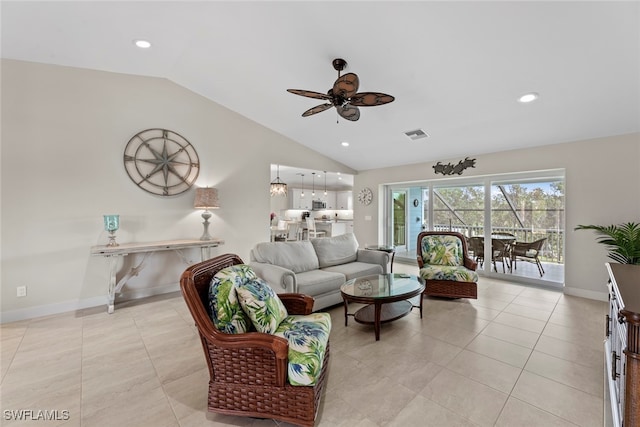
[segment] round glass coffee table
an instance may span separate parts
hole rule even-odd
[[[356,321],[363,324],[374,324],[376,342],[380,339],[380,327],[382,323],[390,322],[408,315],[414,307],[419,307],[422,319],[422,293],[425,288],[424,280],[417,276],[405,274],[392,274],[371,275],[347,281],[341,288],[341,293],[344,302],[345,316],[345,326],[348,326],[348,316],[353,316]],[[347,311],[349,302],[367,304],[352,314]],[[420,306],[414,306],[408,299],[420,295]]]

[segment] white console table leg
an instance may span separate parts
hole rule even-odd
[[[109,280],[108,303],[108,313],[111,314],[114,312],[115,295],[117,266],[119,257],[117,256],[108,256],[109,260]]]
[[[142,259],[138,265],[134,267],[118,281],[116,286],[117,260],[118,260],[117,256],[110,256],[110,271],[109,294],[108,314],[112,314],[114,312],[115,304],[115,295],[120,292],[131,277],[137,276],[144,267],[146,262],[154,252],[144,252]]]

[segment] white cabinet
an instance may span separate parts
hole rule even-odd
[[[311,191],[305,191],[303,198],[301,189],[291,189],[289,193],[289,207],[292,209],[303,209],[307,210],[311,209],[312,203]]]
[[[326,209],[336,209],[336,193],[332,191],[327,191],[327,195],[325,197],[324,192],[320,192],[320,199],[326,203]]]
[[[353,191],[340,191],[336,193],[336,205],[335,209],[344,210],[353,210]]]
[[[640,426],[640,292],[638,288],[640,281],[640,266],[627,264],[606,263],[610,279],[608,284],[609,298],[609,312],[606,316],[605,357],[605,369],[611,406],[613,424],[617,427],[622,426]]]
[[[353,221],[346,221],[345,224],[345,232],[348,233],[353,233],[354,228],[353,225]]]
[[[288,197],[288,209],[295,209],[312,210],[312,200],[321,201],[325,202],[327,210],[353,210],[353,195],[352,191],[327,191],[327,195],[324,195],[324,191],[316,191],[315,198],[311,194],[311,189],[306,189],[304,193],[305,197],[301,197],[302,190],[294,188],[289,190]]]

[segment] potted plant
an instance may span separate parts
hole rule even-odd
[[[600,236],[596,242],[606,245],[609,251],[608,256],[611,259],[622,264],[633,264],[640,265],[640,223],[629,222],[624,224],[604,226],[594,225],[578,225],[574,230],[585,230],[583,229],[593,230]]]

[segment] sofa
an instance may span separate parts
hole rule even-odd
[[[258,243],[251,251],[249,264],[258,276],[262,278],[278,293],[300,293],[312,296],[315,300],[313,310],[316,311],[342,302],[340,287],[348,280],[373,274],[386,274],[390,254],[380,251],[359,249],[357,241],[353,232],[333,237],[314,238],[307,241],[283,242],[268,242]]]

